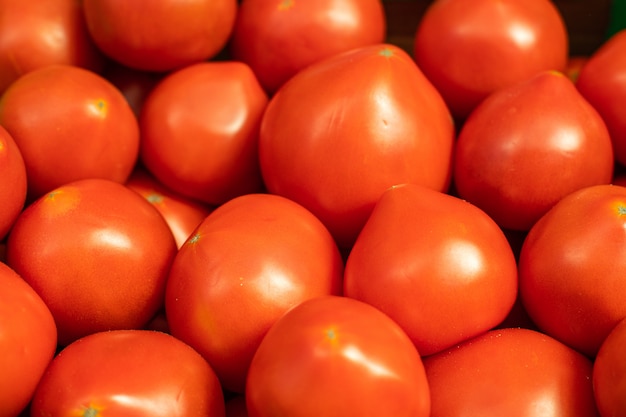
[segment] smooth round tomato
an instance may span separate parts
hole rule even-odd
[[[523,81],[545,70],[563,71],[567,64],[569,48],[568,35],[564,20],[553,2],[549,0],[473,0],[439,0],[431,3],[420,21],[415,35],[414,56],[421,69],[442,95],[454,116],[461,120],[465,119],[478,104],[494,91]]]
[[[340,293],[343,268],[342,258],[330,233],[314,215],[296,203],[283,197],[269,194],[250,194],[235,198],[215,209],[198,227],[177,254],[168,277],[165,309],[171,333],[193,347],[205,357],[215,370],[224,388],[236,392],[243,391],[250,361],[265,332],[285,311],[307,299],[324,295]]]
[[[603,341],[614,326],[626,316],[626,254],[623,250],[626,240],[624,229],[626,225],[626,188],[613,185],[599,185],[585,188],[569,195],[561,200],[533,226],[524,242],[520,256],[519,265],[520,294],[526,310],[541,331],[590,356],[594,356]]]
[[[24,161],[20,151],[10,134],[0,125],[0,179],[0,200],[2,204],[0,211],[0,241],[4,240],[13,224],[19,215],[25,205],[27,192],[27,176]]]
[[[140,156],[145,167],[163,184],[182,195],[213,205],[218,205],[238,195],[262,191],[263,185],[258,159],[258,138],[259,126],[268,101],[268,97],[247,65],[236,61],[214,61],[192,65],[172,73],[158,83],[145,100],[140,117],[142,138]]]
[[[413,184],[392,187],[383,193],[349,253],[344,274],[344,294],[375,306],[395,320],[409,336],[422,356],[435,353],[486,331],[501,322],[512,308],[517,292],[517,265],[509,243],[502,231],[486,213],[467,202],[446,194]]]
[[[93,43],[88,33],[83,14],[82,1],[68,0],[24,1],[16,0],[1,0],[0,5],[0,84],[0,92],[4,91],[11,83],[25,73],[45,66],[57,64],[74,65],[98,72],[102,69],[104,61],[99,51]]]
[[[42,378],[33,398],[30,416],[35,417],[95,416],[160,417],[182,416],[187,417],[225,417],[224,400],[218,379],[208,363],[190,347],[179,340],[165,333],[143,330],[117,330],[92,334],[67,345],[52,361]]]
[[[259,154],[262,174],[268,191],[290,198],[305,206],[324,222],[341,247],[350,247],[379,197],[388,188],[399,183],[415,183],[440,191],[446,190],[450,184],[453,146],[455,131],[451,116],[439,94],[423,75],[407,53],[393,45],[381,44],[351,50],[320,61],[299,72],[272,97],[263,118],[259,140]]]
[[[602,343],[594,360],[592,379],[597,407],[602,417],[623,417],[626,412],[626,355],[624,355],[624,348],[626,345],[626,319],[622,319],[611,331]]]
[[[7,263],[31,285],[49,307],[56,321],[59,345],[66,345],[78,338],[97,331],[143,327],[162,306],[167,275],[176,251],[174,238],[167,224],[156,208],[137,193],[116,182],[100,179],[86,179],[67,184],[52,191],[32,203],[20,215],[7,239]]]
[[[550,416],[587,417],[598,416],[591,382],[592,364],[590,359],[547,335],[532,330],[519,328],[509,328],[490,331],[449,349],[425,358],[423,362],[430,387],[432,407],[431,417],[460,417],[468,415],[486,417],[527,417]]]
[[[137,120],[123,95],[112,84],[96,73],[75,66],[63,65],[54,65],[31,71],[18,79],[5,92],[0,99],[0,123],[11,135],[20,149],[26,166],[28,181],[28,200],[32,201],[55,188],[76,180],[88,178],[99,178],[112,180],[120,183],[125,181],[133,169],[139,155],[139,129]]]
[[[395,416],[428,417],[430,409],[429,389],[421,357],[408,337],[395,322],[379,310],[368,304],[347,297],[325,296],[305,301],[289,310],[268,331],[255,354],[251,364],[245,392],[248,415],[252,417],[266,417],[280,415],[294,417],[325,416],[364,417]]]
[[[559,200],[570,193],[587,186],[610,183],[613,175],[614,162],[610,136],[600,115],[578,92],[569,78],[558,72],[550,71],[540,73],[525,81],[493,93],[478,106],[462,126],[455,149],[454,181],[458,195],[483,209],[503,228],[526,231]]]
[[[226,44],[232,32],[237,12],[237,0],[142,0],[83,0],[83,4],[85,19],[89,33],[100,50],[110,58],[124,65],[141,70],[158,71],[169,71],[209,59],[217,55]]]
[[[13,270],[5,264],[0,261],[0,352],[0,369],[2,373],[0,380],[0,417],[14,417],[26,408],[42,375],[55,354],[57,343],[56,326],[50,310],[36,292]]]
[[[230,51],[233,58],[247,63],[253,70],[266,90],[272,94],[290,78],[302,69],[320,60],[341,52],[368,45],[380,43],[385,40],[386,24],[384,8],[381,0],[327,0],[305,1],[283,0],[245,0],[241,2],[230,43]]]

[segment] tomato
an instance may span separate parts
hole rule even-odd
[[[137,417],[179,416],[192,417],[221,417],[225,415],[222,391],[216,376],[206,361],[190,347],[172,336],[159,332],[140,330],[118,330],[107,332],[99,332],[80,339],[67,346],[54,359],[46,371],[34,395],[31,410],[31,417],[47,417],[76,416],[87,417],[103,415]]]
[[[4,240],[10,229],[22,210],[26,202],[27,186],[27,181],[26,170],[23,158],[19,149],[10,134],[0,125],[0,179],[0,201],[2,201],[2,209],[0,209],[0,241]]]
[[[383,193],[357,239],[347,259],[344,277],[344,294],[375,306],[395,320],[413,341],[421,355],[430,355],[490,329],[502,321],[511,309],[517,295],[517,265],[508,240],[494,221],[480,209],[458,198],[414,184],[393,187]]]
[[[613,175],[614,160],[609,133],[600,115],[578,92],[571,80],[561,73],[550,71],[540,73],[525,81],[493,93],[478,106],[462,126],[455,149],[454,179],[458,195],[483,209],[503,228],[526,231],[548,210],[567,194],[587,186],[610,183]]]
[[[623,416],[626,410],[626,357],[624,354],[624,346],[626,346],[626,319],[619,322],[611,331],[602,343],[595,358],[592,377],[595,398],[601,417]]]
[[[56,188],[72,181],[87,178],[101,178],[123,183],[130,174],[137,160],[139,151],[139,128],[136,118],[124,97],[112,84],[96,73],[78,67],[65,65],[54,65],[32,71],[19,78],[5,91],[0,100],[0,123],[11,135],[21,151],[26,167],[28,179],[28,200],[31,201]]]
[[[215,61],[188,66],[169,75],[156,85],[144,102],[140,119],[140,124],[142,135],[141,160],[147,169],[164,185],[182,195],[213,205],[218,205],[238,195],[262,191],[263,187],[258,158],[258,134],[260,122],[269,98],[259,84],[250,68],[244,63],[233,61]]]
[[[364,46],[384,42],[386,32],[386,20],[382,2],[378,0],[321,0],[300,2],[292,0],[245,0],[241,2],[234,28],[229,49],[234,59],[240,60],[249,64],[266,90],[272,94],[290,78],[304,68],[320,60],[341,52]]]
[[[623,104],[626,99],[626,28],[611,37],[597,50],[590,56],[585,65],[581,68],[576,85],[581,94],[590,102],[603,118],[611,135],[616,161],[626,165],[626,113]]]
[[[318,219],[300,205],[283,197],[267,194],[249,194],[231,200],[217,208],[202,222],[176,255],[167,282],[165,309],[171,333],[193,347],[207,359],[217,374],[224,388],[234,392],[243,392],[249,363],[265,332],[285,311],[307,299],[323,295],[340,293],[343,264],[339,251],[331,235]]]
[[[471,415],[485,417],[527,417],[550,416],[587,417],[599,416],[595,407],[591,381],[592,365],[590,359],[545,334],[527,329],[510,328],[490,331],[450,349],[428,357],[423,361],[431,392],[432,410],[430,417],[458,417]]]
[[[84,19],[82,2],[74,0],[57,0],[35,1],[1,0],[0,8],[0,92],[4,91],[10,84],[22,75],[35,69],[50,65],[59,64],[74,65],[98,72],[102,69],[104,60],[88,34]]]
[[[132,68],[154,71],[169,71],[212,58],[225,46],[233,28],[237,12],[237,0],[189,0],[185,1],[169,0],[134,0],[130,3],[126,0],[84,0],[83,5],[85,18],[89,34],[102,52],[115,61]]]
[[[569,41],[564,20],[553,2],[549,0],[476,0],[469,2],[465,0],[439,0],[431,3],[419,23],[415,35],[414,56],[421,69],[442,95],[454,116],[461,120],[465,119],[478,104],[494,91],[523,81],[542,71],[549,70],[563,71],[568,63]]]
[[[7,239],[7,263],[31,285],[49,307],[56,321],[59,345],[64,345],[93,332],[112,329],[138,328],[147,323],[162,306],[167,275],[176,251],[176,245],[169,227],[156,208],[137,193],[116,182],[100,179],[87,179],[69,183],[50,192],[31,204],[20,215]]]
[[[268,190],[302,204],[322,220],[343,249],[351,246],[379,197],[388,187],[402,183],[414,183],[438,190],[446,190],[450,182],[454,136],[454,123],[440,95],[423,75],[407,53],[392,45],[382,44],[347,51],[318,62],[299,72],[272,97],[263,118],[259,140],[259,155],[263,177]]]
[[[0,352],[0,367],[2,374],[0,381],[0,417],[14,417],[26,408],[44,371],[54,356],[57,345],[56,327],[51,312],[43,301],[31,287],[14,271],[5,264],[0,262]]]
[[[626,206],[626,188],[612,185],[599,185],[585,188],[571,194],[561,200],[533,226],[524,242],[520,256],[519,265],[520,294],[526,310],[541,331],[590,356],[594,356],[603,341],[614,326],[626,316],[626,255],[623,250],[626,240],[624,233]]]

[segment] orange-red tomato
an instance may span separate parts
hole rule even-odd
[[[2,208],[0,208],[0,241],[4,240],[13,224],[22,210],[26,201],[27,189],[27,179],[26,170],[23,158],[19,149],[10,134],[0,125],[0,200],[2,203]]]
[[[604,417],[621,417],[625,415],[626,411],[626,356],[623,349],[626,345],[626,319],[622,319],[611,331],[602,343],[594,360],[593,373],[593,384],[596,403],[601,416]]]

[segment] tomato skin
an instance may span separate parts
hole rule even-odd
[[[2,208],[0,211],[0,241],[4,240],[13,224],[22,210],[26,202],[27,186],[27,181],[26,170],[23,158],[19,149],[10,134],[0,125],[0,179],[0,200],[2,203]]]
[[[594,360],[593,374],[592,377],[595,397],[599,412],[602,417],[608,417],[612,416],[617,417],[624,416],[626,408],[626,356],[624,356],[624,346],[626,346],[626,319],[623,319],[614,327],[602,343]]]
[[[54,190],[32,203],[20,214],[7,240],[7,263],[27,281],[47,304],[55,319],[58,331],[58,343],[63,346],[78,338],[94,332],[113,329],[139,328],[146,324],[162,306],[167,275],[176,251],[176,244],[167,223],[153,206],[137,193],[116,182],[100,179],[86,179],[67,184]]]
[[[251,365],[246,387],[247,414],[251,417],[286,415],[293,417],[318,416],[402,416],[429,417],[430,403],[429,390],[421,358],[411,341],[396,323],[383,313],[370,305],[347,297],[326,296],[307,300],[287,312],[270,328],[255,354]]]
[[[458,195],[483,209],[504,229],[527,231],[548,210],[567,194],[587,186],[610,183],[613,175],[614,160],[609,134],[600,115],[577,91],[571,80],[561,73],[548,71],[508,88],[502,89],[491,95],[476,108],[461,128],[455,150],[454,180]]]
[[[527,312],[541,331],[592,357],[596,355],[601,344],[613,327],[626,316],[626,282],[624,278],[626,267],[626,257],[623,252],[623,247],[626,243],[624,213],[626,209],[626,188],[613,185],[599,185],[585,188],[566,196],[534,225],[523,244],[519,262],[520,295]]]
[[[225,417],[224,400],[219,382],[211,368],[199,354],[179,340],[165,333],[143,330],[117,330],[95,333],[80,339],[67,346],[51,363],[44,375],[34,395],[31,410],[31,417],[45,417],[111,415],[134,417],[178,416],[183,417]]]
[[[456,119],[464,120],[479,103],[494,91],[523,81],[542,71],[551,70],[563,71],[568,63],[569,41],[564,20],[555,5],[550,0],[504,1],[481,0],[469,2],[462,0],[438,0],[430,4],[419,24],[415,35],[414,54],[417,63],[442,95]]]
[[[467,202],[443,193],[413,184],[392,187],[383,193],[348,256],[344,277],[344,294],[375,306],[395,320],[409,336],[422,356],[430,355],[489,330],[504,319],[512,307],[517,293],[517,265],[511,248],[503,232],[486,213]]]
[[[189,0],[182,2],[175,0],[137,0],[130,2],[123,0],[84,0],[83,5],[85,18],[88,30],[95,43],[104,54],[122,64],[135,69],[164,72],[180,68],[212,58],[224,47],[232,31],[238,7],[237,0]]]
[[[297,201],[318,216],[332,233],[341,248],[350,248],[381,193],[391,186],[402,183],[415,183],[439,190],[446,190],[450,184],[454,134],[454,126],[444,102],[407,53],[392,45],[382,44],[352,50],[318,62],[299,72],[272,97],[263,118],[259,140],[259,155],[263,177],[268,191]]]
[[[38,383],[46,368],[54,356],[57,344],[56,328],[51,312],[43,301],[31,287],[13,270],[5,264],[0,262],[0,327],[1,331],[0,344],[0,367],[2,374],[0,381],[0,417],[14,417],[27,407]]]
[[[182,195],[216,206],[236,196],[262,191],[263,187],[258,158],[258,131],[268,98],[256,79],[251,69],[244,63],[233,61],[194,64],[172,73],[158,83],[145,100],[140,118],[142,137],[140,156],[145,167],[163,184]]]
[[[535,417],[541,415],[581,417],[598,416],[594,401],[591,379],[592,363],[588,358],[545,334],[533,330],[517,328],[508,328],[490,331],[450,349],[425,358],[424,365],[431,390],[432,408],[431,417],[458,417],[472,415],[487,417],[505,416],[516,417]]]
[[[136,118],[124,97],[113,85],[98,74],[79,67],[64,65],[54,65],[31,71],[18,79],[5,92],[0,101],[0,123],[11,135],[20,149],[25,163],[28,177],[28,200],[32,201],[55,188],[72,181],[87,178],[99,178],[112,180],[120,183],[125,181],[133,169],[139,155],[139,128]]]
[[[302,69],[320,60],[341,52],[368,45],[381,43],[385,40],[386,24],[384,8],[380,0],[318,0],[314,2],[301,2],[290,0],[245,0],[241,2],[231,40],[230,49],[233,58],[247,63],[253,70],[268,93],[273,94],[290,78]]]
[[[288,309],[309,298],[340,293],[343,270],[342,258],[332,237],[318,219],[300,205],[283,197],[269,194],[250,194],[235,198],[215,209],[198,227],[177,254],[168,277],[165,308],[171,333],[199,351],[214,368],[225,389],[242,393],[250,360],[267,329]]]

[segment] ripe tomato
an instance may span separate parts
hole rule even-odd
[[[31,417],[99,416],[152,417],[184,416],[189,417],[225,417],[224,400],[218,379],[206,361],[190,347],[179,340],[165,333],[143,330],[119,330],[92,334],[70,344],[51,362],[35,392],[31,408]]]
[[[87,178],[101,178],[123,183],[130,174],[137,160],[139,149],[139,130],[137,120],[123,95],[110,83],[96,73],[74,66],[54,65],[32,71],[16,80],[5,92],[0,101],[0,123],[11,135],[20,149],[25,162],[28,178],[28,200],[32,201],[55,188],[72,181]]]
[[[233,58],[247,63],[253,70],[266,90],[272,94],[290,78],[302,69],[315,62],[341,52],[368,45],[380,43],[385,40],[386,26],[385,14],[381,0],[321,0],[300,2],[292,0],[243,0],[240,5],[229,48]]]
[[[588,358],[545,334],[527,329],[510,328],[490,331],[450,349],[425,358],[424,364],[431,392],[432,410],[430,417],[456,417],[469,416],[494,417],[527,417],[550,416],[587,417],[599,416],[595,407],[591,381],[592,363]]]
[[[122,64],[137,69],[155,71],[168,71],[206,60],[217,55],[225,45],[232,31],[238,7],[237,0],[188,0],[184,1],[172,0],[134,0],[130,2],[126,0],[83,0],[83,5],[87,28],[96,45],[109,57]]]
[[[116,182],[100,179],[86,179],[67,184],[50,192],[31,204],[20,215],[7,239],[7,263],[13,268],[34,288],[51,310],[57,324],[59,344],[65,345],[78,338],[97,331],[113,329],[138,328],[146,324],[162,306],[167,275],[176,251],[176,244],[167,224],[156,208],[137,193]]]
[[[0,125],[0,179],[0,200],[2,204],[0,211],[0,241],[4,240],[10,229],[22,210],[26,201],[27,187],[27,181],[26,170],[23,158],[19,149],[10,134]]]
[[[476,108],[461,128],[455,150],[454,179],[458,195],[483,209],[504,229],[528,230],[546,211],[567,194],[587,186],[610,183],[613,175],[614,160],[609,133],[599,114],[578,92],[571,80],[561,73],[551,71],[538,74],[525,81],[493,93]]]
[[[421,355],[430,355],[484,332],[500,323],[512,308],[517,292],[517,265],[508,240],[494,221],[480,209],[455,197],[413,184],[392,187],[383,193],[348,256],[344,277],[344,294],[373,305],[387,314],[398,323],[413,341]]]
[[[172,265],[167,284],[165,309],[171,333],[193,347],[205,357],[212,366],[226,389],[236,392],[243,392],[249,363],[261,339],[271,324],[287,310],[305,300],[317,296],[340,293],[343,268],[341,256],[330,234],[317,218],[301,206],[283,197],[267,194],[249,194],[235,198],[215,209],[198,227],[191,238],[181,247]]]
[[[31,287],[14,271],[5,264],[0,262],[0,352],[0,369],[2,373],[0,380],[0,417],[14,417],[26,408],[44,371],[54,356],[57,345],[56,327],[51,312],[43,301]]]
[[[595,358],[592,378],[595,398],[601,417],[623,417],[626,412],[626,357],[624,354],[624,348],[626,345],[626,318],[614,327],[602,343]]]
[[[465,0],[440,0],[430,3],[417,28],[414,45],[414,56],[421,69],[442,95],[455,117],[462,120],[485,98],[494,91],[523,81],[542,71],[549,70],[564,71],[568,58],[568,34],[562,16],[551,0],[475,0],[470,2]]]
[[[141,159],[146,168],[163,184],[182,195],[213,205],[218,205],[238,195],[261,191],[263,187],[258,158],[258,131],[262,116],[268,101],[268,97],[257,81],[251,69],[244,63],[233,61],[216,61],[192,65],[172,73],[158,83],[145,100],[140,119],[142,136]]]
[[[396,416],[429,417],[430,404],[429,389],[421,357],[408,337],[397,324],[386,315],[370,305],[347,297],[325,296],[305,301],[291,309],[272,326],[263,339],[252,361],[246,387],[247,412],[250,417],[266,417],[280,415],[295,417],[324,416],[363,417]]]
[[[626,240],[624,229],[626,225],[626,188],[612,185],[599,185],[585,188],[569,195],[559,202],[533,226],[524,242],[520,256],[519,265],[520,294],[526,310],[541,331],[590,356],[594,356],[603,341],[614,326],[626,316],[626,254],[623,250]]]
[[[439,190],[447,190],[450,181],[452,152],[455,132],[450,114],[439,94],[423,75],[407,53],[395,46],[385,44],[354,49],[317,62],[298,73],[271,98],[262,122],[259,140],[259,154],[262,173],[268,190],[298,202],[318,216],[329,229],[341,247],[350,247],[382,192],[391,186],[402,183],[415,183]]]

